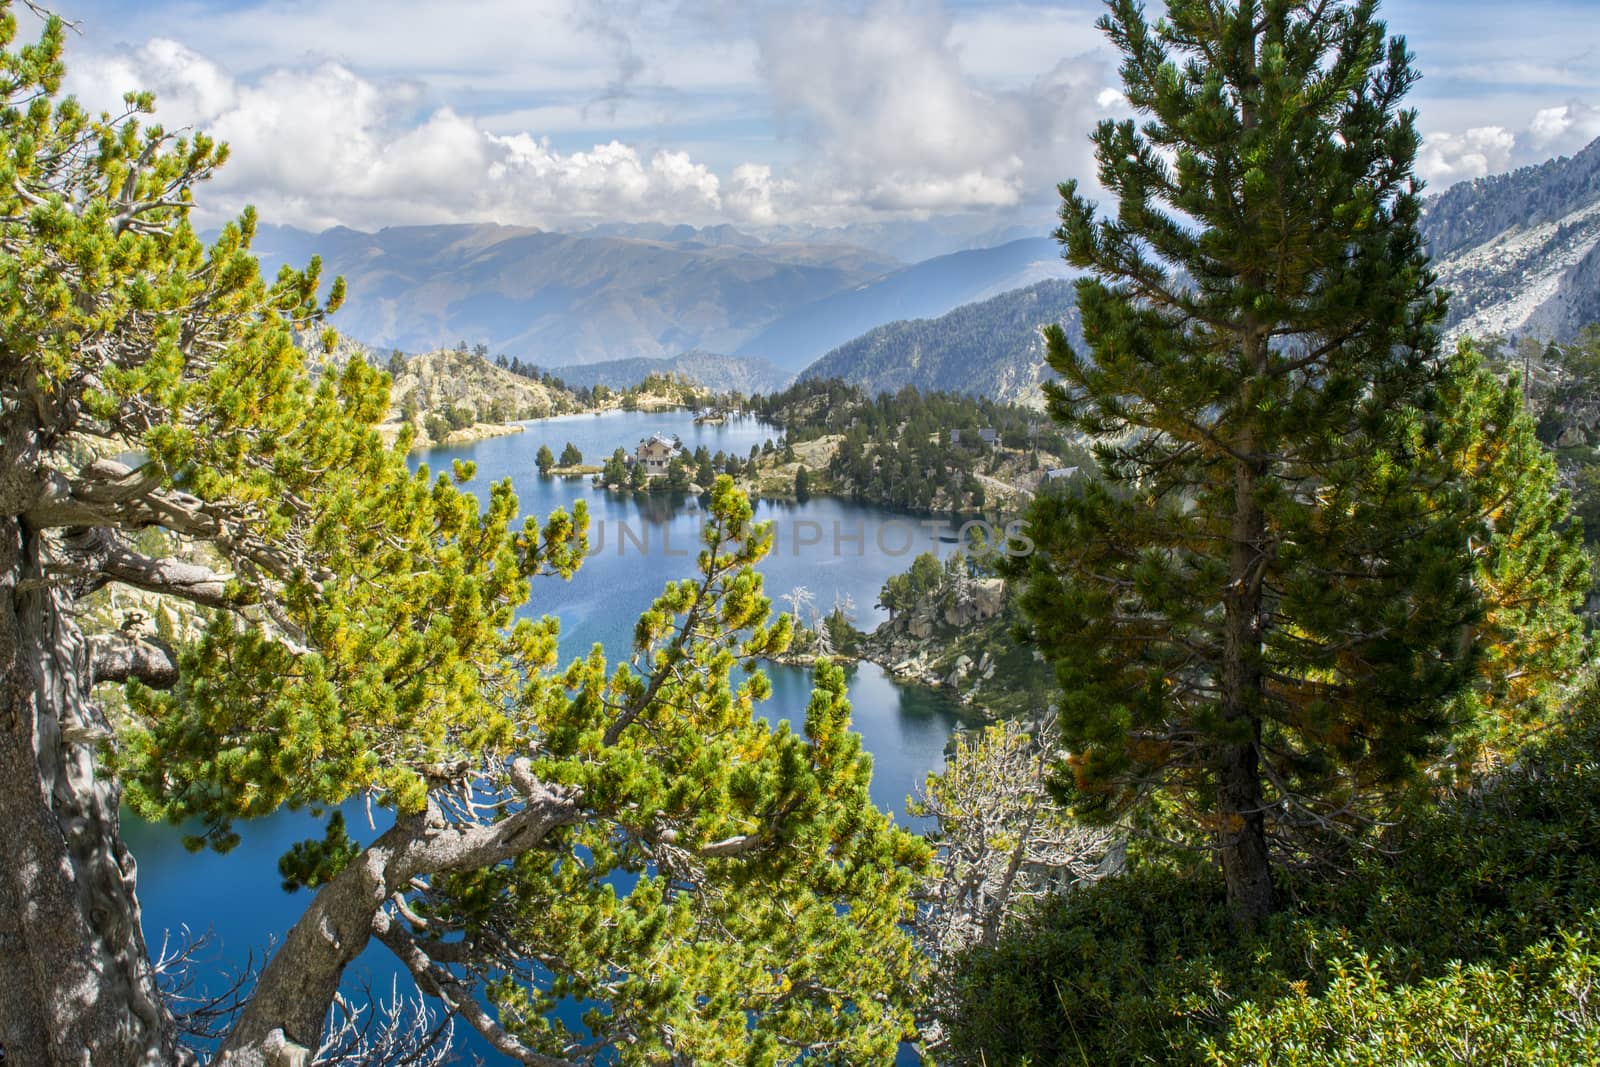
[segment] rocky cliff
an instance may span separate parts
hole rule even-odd
[[[1600,144],[1599,140],[1575,155],[1505,174],[1456,185],[1427,205],[1423,226],[1441,283],[1451,293],[1449,336],[1532,338],[1567,341],[1585,325],[1600,320]]]

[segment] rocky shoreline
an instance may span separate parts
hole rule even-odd
[[[916,685],[950,694],[977,721],[990,722],[1012,712],[999,698],[1011,694],[1018,665],[1005,657],[1015,658],[1020,652],[1007,635],[1006,596],[1004,581],[996,577],[968,580],[941,596],[885,621],[868,633],[859,632],[851,650],[820,653],[808,647],[772,658],[775,663],[809,668],[825,657],[834,662],[873,662],[901,684]],[[1038,662],[1031,653],[1022,653],[1028,666]],[[996,641],[1004,642],[1007,651],[996,652]]]
[[[963,634],[998,619],[1005,607],[1005,589],[1003,579],[989,578],[964,582],[959,589],[883,623],[861,639],[860,656],[881,666],[897,680],[954,692],[964,705],[976,705],[984,683],[994,680],[999,664],[987,649],[973,656],[958,650]]]
[[[436,442],[429,438],[425,430],[418,427],[410,451],[414,453],[435,447],[452,446],[471,443],[482,440],[525,432],[526,427],[519,423],[477,423],[448,433],[442,441]],[[380,424],[376,429],[385,445],[394,445],[404,424],[398,420]]]

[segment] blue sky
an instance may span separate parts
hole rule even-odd
[[[109,104],[127,87],[153,87],[168,125],[197,125],[229,140],[234,158],[204,200],[219,217],[250,201],[270,220],[309,227],[487,220],[555,228],[613,219],[830,226],[950,214],[1001,220],[1040,210],[1061,178],[1092,175],[1086,136],[1096,119],[1119,110],[1114,58],[1093,27],[1098,3],[980,0],[383,0],[257,3],[237,0],[63,0],[60,10],[81,25],[69,52],[69,86],[92,104]],[[1413,96],[1427,138],[1420,170],[1434,187],[1574,151],[1600,135],[1600,0],[1390,0],[1384,10],[1392,31],[1407,35],[1425,77]]]

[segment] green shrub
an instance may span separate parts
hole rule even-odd
[[[1600,972],[1600,954],[1594,936],[1581,931],[1535,945],[1504,966],[1452,964],[1442,976],[1404,987],[1390,982],[1366,956],[1332,964],[1330,984],[1321,996],[1287,995],[1266,1010],[1247,1003],[1232,1014],[1226,1046],[1208,1048],[1212,1062],[1222,1067],[1248,1063],[1271,1067],[1482,1067],[1489,1064],[1562,1066],[1600,1062],[1600,1021],[1594,1001]]]
[[[1282,889],[1292,904],[1247,937],[1228,920],[1221,880],[1209,867],[1146,858],[1126,874],[1066,897],[1044,900],[1010,925],[995,945],[971,950],[943,973],[935,998],[943,1041],[940,1064],[1022,1065],[1151,1063],[1172,1064],[1310,1064],[1592,1062],[1596,1029],[1587,1007],[1574,999],[1595,966],[1600,926],[1600,717],[1591,695],[1571,720],[1522,753],[1516,765],[1438,805],[1411,811],[1382,838],[1342,858],[1339,872],[1296,873]],[[1438,1032],[1430,1019],[1456,1028],[1454,1037]]]

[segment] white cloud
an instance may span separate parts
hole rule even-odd
[[[553,226],[596,216],[833,223],[880,216],[1036,207],[1063,177],[1094,178],[1087,135],[1100,115],[1126,113],[1110,48],[1094,25],[1099,0],[496,0],[149,0],[131,17],[126,0],[75,0],[83,35],[74,35],[68,59],[72,87],[96,103],[112,104],[125,87],[155,88],[167,125],[197,124],[232,141],[234,158],[204,199],[206,204],[255,202],[283,221],[360,225],[476,217]],[[1438,187],[1575,150],[1600,134],[1600,21],[1581,17],[1595,0],[1385,0],[1390,27],[1407,35],[1425,76],[1412,99],[1430,131],[1418,169]]]
[[[397,223],[492,220],[513,224],[553,226],[586,219],[713,218],[721,212],[718,177],[683,152],[661,150],[644,157],[637,148],[614,141],[567,153],[527,133],[500,135],[451,107],[437,107],[416,118],[423,94],[412,82],[377,83],[331,61],[305,69],[274,68],[249,81],[235,80],[217,65],[170,40],[156,39],[124,56],[77,62],[71,87],[92,104],[113,101],[130,87],[152,88],[158,95],[158,119],[170,126],[193,124],[230,143],[231,157],[204,199],[232,211],[246,202],[256,203],[271,221],[314,227],[336,224],[371,227]]]
[[[1421,177],[1432,185],[1440,188],[1461,180],[1476,178],[1506,170],[1509,166],[1516,140],[1511,132],[1500,126],[1486,126],[1469,129],[1460,134],[1439,133],[1427,136],[1417,159],[1416,170]]]
[[[1528,129],[1528,140],[1532,149],[1547,155],[1570,154],[1583,148],[1600,136],[1600,106],[1591,105],[1578,100],[1571,100],[1563,104],[1540,109],[1535,115]]]
[[[1109,58],[1114,55],[1104,35],[1094,24],[1103,7],[1098,2],[1092,1],[1045,6],[1010,3],[975,8],[963,6],[952,12],[951,37],[965,71],[986,85],[1018,88],[1030,82],[1038,71],[1052,69],[1063,57],[1097,53]]]
[[[1500,125],[1471,127],[1461,132],[1432,132],[1426,137],[1417,162],[1417,172],[1438,192],[1458,181],[1478,178],[1545,161],[1559,155],[1572,155],[1600,137],[1600,107],[1575,98],[1561,104],[1536,108],[1526,123],[1515,129]]]
[[[1085,132],[1100,104],[1108,73],[1098,57],[1060,63],[1048,73],[1018,87],[994,87],[965,67],[955,25],[940,4],[915,0],[875,0],[860,14],[844,13],[814,4],[795,7],[771,19],[762,37],[762,68],[785,128],[812,150],[803,169],[802,186],[811,199],[796,212],[867,210],[902,212],[1007,208],[1047,193],[1060,178],[1084,173],[1088,155]],[[988,41],[1000,36],[993,25],[985,26]]]
[[[724,205],[735,220],[758,225],[771,225],[781,221],[774,204],[774,198],[792,198],[796,191],[794,183],[774,178],[772,167],[765,164],[745,163],[735,168],[723,198]]]
[[[727,47],[720,74],[702,47],[676,57],[648,31],[684,13],[663,0],[630,0],[626,19],[595,16],[584,0],[557,19],[556,38],[575,53],[556,58],[543,41],[530,44],[533,82],[569,84],[564,98],[521,107],[492,92],[480,101],[439,89],[463,78],[462,34],[449,30],[436,9],[401,0],[413,15],[411,35],[440,37],[426,68],[393,78],[333,56],[346,50],[369,59],[389,43],[400,49],[379,68],[395,70],[419,45],[398,45],[382,26],[363,39],[342,8],[319,31],[316,55],[253,67],[246,77],[174,36],[72,57],[68,86],[92,105],[111,106],[130,88],[152,89],[164,125],[198,127],[230,143],[232,158],[201,199],[213,220],[254,202],[271,221],[310,227],[485,220],[555,228],[600,219],[836,223],[878,216],[1008,208],[1048,198],[1058,179],[1093,175],[1085,132],[1099,113],[1125,107],[1102,56],[1061,62],[1034,76],[1002,54],[1022,45],[1028,8],[1006,9],[954,21],[937,0],[872,0],[866,10],[841,11],[827,1],[730,13],[714,0],[689,0],[701,22],[727,20],[713,37]],[[756,77],[751,90],[790,139],[692,140],[715,159],[695,158],[666,136],[674,89],[634,94],[639,84],[670,76],[691,85]],[[290,4],[246,9],[242,28],[202,19],[200,33],[235,64],[287,47],[291,27],[302,24],[309,9]],[[693,122],[749,121],[750,111],[714,96],[695,96],[684,109]],[[511,68],[501,34],[475,39],[485,80],[504,83]],[[587,63],[592,84],[609,51],[617,62],[607,93],[584,96],[567,67]],[[474,4],[509,21],[553,17],[548,0],[531,16],[500,0]],[[1052,47],[1033,40],[1028,60],[1049,56]],[[1045,20],[1070,39],[1060,13]],[[653,127],[644,144],[620,139]],[[585,130],[597,144],[572,143]]]

